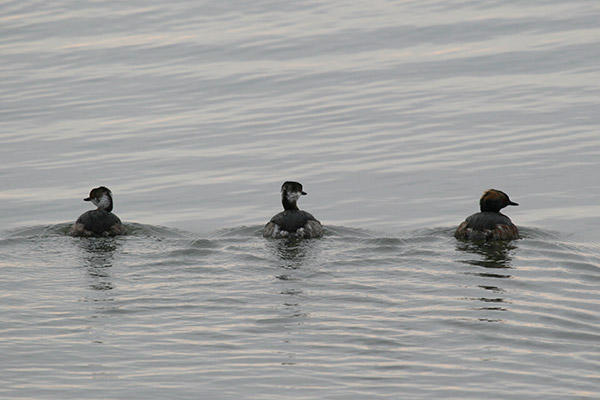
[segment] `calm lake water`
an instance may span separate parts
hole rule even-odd
[[[600,4],[596,1],[423,1],[317,2],[229,1],[116,2],[78,1],[29,2],[1,1],[0,33],[0,397],[10,399],[379,399],[599,399],[600,382],[600,61]],[[521,240],[485,245],[456,241],[452,230],[477,209],[482,191],[493,187],[507,192],[520,206],[505,210],[521,230]],[[261,227],[280,209],[279,188],[284,180],[299,180],[308,194],[298,204],[324,222],[324,238],[299,242],[261,238]],[[65,234],[76,217],[91,207],[81,200],[100,184],[113,190],[116,212],[131,231],[129,236],[107,239],[74,239]]]

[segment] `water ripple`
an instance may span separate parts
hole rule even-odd
[[[600,149],[598,110],[599,8],[586,0],[533,2],[354,2],[162,2],[110,4],[64,0],[42,3],[3,1],[0,74],[0,143],[2,194],[0,350],[4,356],[0,397],[121,398],[266,398],[397,398],[399,392],[411,398],[596,398],[598,384],[598,289],[600,265],[598,186],[591,183]],[[478,208],[478,196],[490,186],[504,190],[521,205],[506,211],[521,230],[522,240],[482,245],[455,241],[453,228]],[[260,228],[281,208],[278,189],[288,178],[302,181],[308,194],[300,204],[324,222],[327,231],[320,241],[263,240]],[[120,238],[86,239],[66,236],[70,225],[90,205],[81,201],[90,189],[103,183],[113,189],[116,211],[132,233]]]

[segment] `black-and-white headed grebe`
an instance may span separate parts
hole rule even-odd
[[[86,201],[90,201],[97,206],[96,210],[87,211],[78,218],[71,228],[70,235],[87,237],[94,236],[110,236],[123,235],[127,233],[126,229],[122,224],[120,219],[116,215],[112,213],[113,205],[112,193],[108,188],[101,186],[91,190],[89,197],[82,200]]]
[[[306,195],[301,184],[297,182],[285,181],[281,188],[281,197],[284,210],[273,217],[266,225],[263,230],[263,237],[278,238],[293,236],[304,238],[317,238],[323,236],[323,228],[320,222],[311,214],[298,208],[297,201],[302,195]]]
[[[462,223],[458,227],[455,233],[455,237],[459,239],[478,240],[510,240],[519,238],[518,228],[514,225],[508,216],[500,213],[500,209],[510,205],[518,207],[518,203],[513,202],[509,199],[508,195],[499,190],[490,189],[485,191],[480,200],[480,208],[481,212],[471,215]]]

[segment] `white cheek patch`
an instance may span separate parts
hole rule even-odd
[[[289,202],[295,202],[301,197],[302,193],[303,192],[288,192],[287,194],[287,198]]]
[[[110,205],[110,197],[105,194],[104,194],[98,199],[96,198],[92,199],[92,201],[97,207],[101,209],[105,209],[109,207]]]

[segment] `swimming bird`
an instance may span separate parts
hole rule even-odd
[[[303,195],[307,194],[300,183],[291,181],[285,181],[281,188],[281,197],[284,210],[274,216],[264,227],[263,232],[263,237],[275,238],[288,237],[293,236],[301,238],[320,238],[323,234],[323,228],[321,224],[313,215],[308,212],[300,210],[297,205],[297,200]]]
[[[510,205],[513,206],[518,206],[518,204],[510,200],[507,194],[499,190],[493,189],[489,189],[484,192],[480,200],[480,212],[467,217],[465,221],[460,224],[456,230],[455,237],[459,239],[478,240],[504,240],[519,239],[519,234],[518,229],[512,222],[508,216],[500,213],[500,209]]]
[[[70,229],[70,235],[87,237],[94,236],[110,236],[123,235],[128,232],[121,222],[118,216],[112,213],[113,205],[112,192],[104,186],[100,186],[91,190],[89,197],[82,200],[86,201],[90,201],[97,206],[97,210],[91,210],[84,213],[79,217]]]

